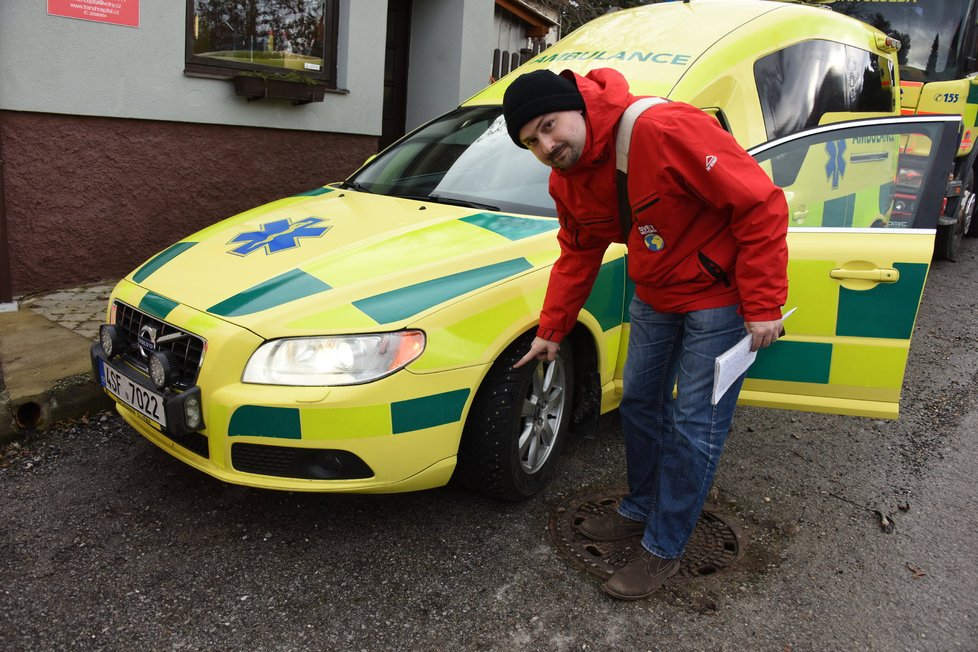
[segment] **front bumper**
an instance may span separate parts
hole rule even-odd
[[[205,426],[202,422],[196,427],[188,426],[186,413],[188,401],[196,401],[200,406],[201,390],[197,385],[178,393],[169,391],[161,393],[144,374],[134,369],[124,362],[110,360],[99,342],[94,342],[90,349],[91,363],[95,379],[117,403],[122,402],[121,398],[110,391],[105,371],[106,366],[124,376],[147,392],[160,396],[163,402],[162,409],[166,422],[165,426],[159,425],[162,433],[178,441],[190,438]]]
[[[241,371],[263,339],[243,327],[179,303],[164,317],[167,324],[203,339],[207,344],[194,385],[199,389],[204,428],[184,435],[163,427],[116,399],[118,412],[139,433],[179,460],[223,481],[235,484],[279,490],[326,492],[391,492],[420,490],[445,485],[453,473],[465,416],[489,364],[417,374],[407,369],[369,384],[340,387],[292,387],[241,383]],[[110,299],[141,307],[146,290],[124,280]],[[128,376],[145,387],[153,387],[143,372],[130,368]],[[93,368],[96,374],[105,357],[100,345],[92,349]]]
[[[209,364],[205,363],[200,376],[206,381],[182,393],[164,394],[165,427],[148,418],[106,389],[122,417],[141,435],[183,462],[225,482],[267,489],[322,492],[365,492],[386,493],[426,489],[447,484],[453,472],[464,419],[472,396],[465,383],[478,383],[479,368],[418,375],[405,371],[369,385],[328,389],[262,386],[235,382],[210,390],[207,381]],[[93,373],[105,388],[103,365],[108,365],[148,390],[157,391],[142,373],[118,361],[107,360],[100,344],[91,346]],[[191,395],[200,400],[206,429],[189,430],[181,420],[186,401]]]

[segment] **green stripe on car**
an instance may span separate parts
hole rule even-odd
[[[602,265],[600,269],[591,292],[583,308],[593,315],[604,332],[623,324],[623,301],[625,293],[625,285],[626,271],[624,258],[618,258]]]
[[[828,384],[831,366],[832,344],[824,343],[778,341],[775,345],[759,350],[755,361],[748,369],[747,378],[769,380]]]
[[[852,194],[826,201],[824,203],[822,222],[822,227],[852,227],[855,210],[855,194]]]
[[[424,397],[391,403],[392,433],[399,434],[439,426],[459,421],[471,390],[467,388]]]
[[[893,197],[894,182],[888,182],[880,186],[878,197],[878,209],[881,214],[887,214],[889,210],[889,205]]]
[[[300,413],[299,409],[244,405],[237,408],[232,415],[228,428],[228,436],[249,436],[288,439],[301,439]]]
[[[444,302],[533,268],[525,258],[519,258],[415,284],[353,302],[354,306],[379,324],[385,324],[405,319]]]
[[[179,305],[178,303],[152,292],[148,292],[140,301],[138,308],[141,311],[161,319],[166,319],[170,312]]]
[[[185,251],[197,244],[196,242],[179,242],[168,248],[151,259],[133,274],[133,280],[138,283],[144,280],[160,268]]]
[[[535,219],[490,213],[479,213],[461,218],[460,221],[482,228],[502,236],[509,240],[515,241],[558,229],[559,225],[556,219]]]
[[[969,87],[969,91],[967,99],[967,104],[973,104],[978,103],[978,84],[971,83]]]
[[[254,286],[223,301],[209,308],[208,312],[221,316],[230,317],[245,315],[269,309],[293,301],[330,290],[331,286],[306,272],[296,269],[285,273]]]
[[[900,277],[898,283],[887,284],[881,283],[871,290],[858,291],[840,288],[836,327],[836,335],[841,336],[905,339],[911,338],[916,312],[924,286],[928,265],[921,263],[895,263],[894,268],[898,270]]]
[[[317,196],[333,192],[333,189],[325,187],[319,187],[310,190],[293,195],[294,197],[311,196]]]
[[[630,323],[630,306],[634,297],[636,289],[635,283],[627,273],[628,256],[626,254],[623,258],[626,270],[625,281],[624,299],[623,304],[623,323]]]

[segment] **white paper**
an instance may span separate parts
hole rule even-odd
[[[750,350],[753,335],[748,335],[715,359],[714,387],[711,404],[716,405],[733,383],[746,371],[756,358],[756,352]],[[782,321],[786,320],[797,308],[793,308],[782,315]]]

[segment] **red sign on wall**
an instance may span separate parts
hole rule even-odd
[[[139,27],[139,0],[47,0],[48,14],[93,21],[135,27]]]

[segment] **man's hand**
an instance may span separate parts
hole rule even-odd
[[[781,318],[773,321],[749,322],[745,322],[745,327],[752,336],[751,351],[756,351],[768,346],[777,340],[780,336],[784,335],[784,331]]]
[[[558,343],[540,338],[541,337],[535,337],[527,354],[522,357],[518,362],[513,365],[513,368],[519,368],[534,359],[552,361],[556,359],[559,348]]]

